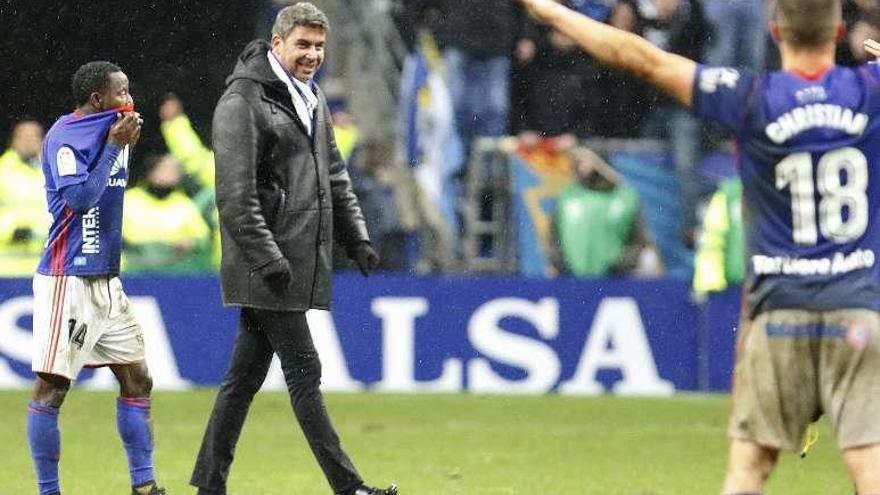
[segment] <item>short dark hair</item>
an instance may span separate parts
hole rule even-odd
[[[275,22],[272,29],[272,34],[285,38],[296,26],[317,27],[329,32],[329,21],[325,13],[311,3],[307,2],[300,2],[284,8],[277,14]]]
[[[842,21],[841,0],[775,0],[773,8],[774,19],[778,24],[784,40],[795,46],[814,47],[823,45],[834,40],[836,36],[836,30]]]
[[[116,72],[122,72],[119,66],[107,61],[92,61],[79,67],[72,78],[72,92],[76,106],[81,106],[87,103],[92,93],[100,93],[104,91],[109,81],[109,75]]]

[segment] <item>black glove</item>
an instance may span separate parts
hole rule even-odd
[[[293,275],[289,262],[284,258],[280,258],[271,262],[261,269],[262,274],[264,279],[271,289],[277,292],[282,292],[286,290],[292,281]]]
[[[376,268],[380,260],[378,255],[372,247],[370,243],[366,241],[362,241],[349,250],[349,257],[354,260],[362,274],[366,277]]]

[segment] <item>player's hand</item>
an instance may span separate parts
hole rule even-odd
[[[139,141],[141,134],[142,129],[143,121],[139,116],[138,119],[139,122],[133,137],[132,138],[130,143],[129,143],[131,147],[134,147]]]
[[[875,57],[880,57],[880,42],[874,40],[869,38],[870,39],[865,40],[863,45],[866,52]]]
[[[284,258],[280,258],[271,262],[261,270],[263,278],[273,291],[278,292],[283,292],[287,290],[293,278],[292,270],[288,261]]]
[[[355,262],[362,274],[366,277],[378,266],[380,259],[378,255],[369,242],[363,241],[357,244],[351,251],[349,255]]]
[[[117,120],[110,129],[107,142],[122,147],[128,145],[132,145],[136,144],[139,138],[143,121],[138,112],[125,112],[117,116]]]

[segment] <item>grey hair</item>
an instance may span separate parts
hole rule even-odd
[[[272,29],[272,34],[284,38],[297,26],[314,27],[320,28],[329,31],[329,21],[325,13],[309,2],[300,2],[293,5],[288,6],[279,11]]]

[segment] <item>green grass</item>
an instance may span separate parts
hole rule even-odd
[[[493,397],[462,395],[353,395],[327,395],[328,407],[345,446],[363,476],[372,483],[398,482],[404,495],[599,494],[603,495],[718,494],[726,461],[725,426],[729,400],[724,396],[681,396],[671,399],[575,398],[555,396],[533,397]],[[245,427],[229,482],[231,495],[310,495],[330,492],[295,423],[285,394],[264,392],[257,397]],[[128,494],[128,480],[124,455],[115,430],[115,395],[74,390],[69,396],[61,417],[62,445],[61,477],[65,495]],[[154,399],[157,471],[171,495],[195,493],[186,485],[215,391],[208,390],[182,393],[158,393]],[[849,483],[825,424],[819,443],[805,460],[785,455],[768,489],[769,494],[849,493]],[[27,392],[0,392],[0,487],[0,495],[35,494],[31,462],[24,433]]]

